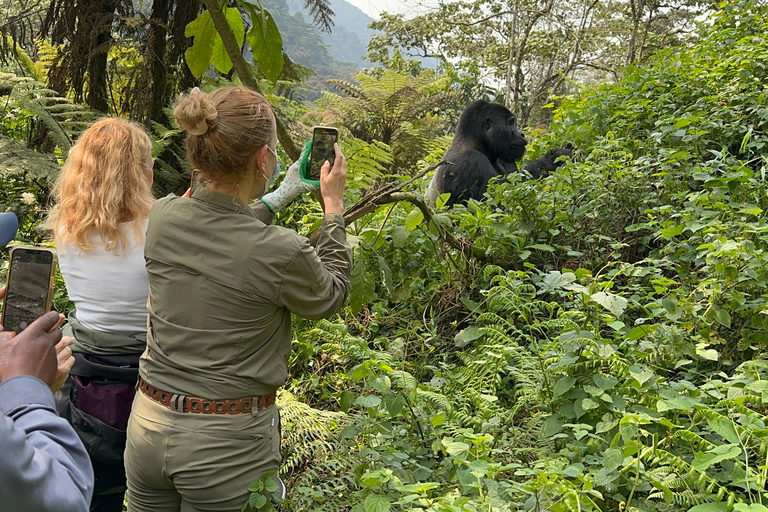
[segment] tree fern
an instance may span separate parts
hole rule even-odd
[[[8,174],[24,174],[33,179],[37,179],[42,178],[48,181],[52,181],[57,177],[60,168],[58,163],[53,155],[41,153],[29,149],[20,143],[4,136],[0,135],[0,176]]]

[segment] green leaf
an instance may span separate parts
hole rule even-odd
[[[707,422],[709,427],[720,435],[724,439],[730,443],[736,445],[740,443],[739,436],[732,421],[724,416],[719,418],[707,418]]]
[[[233,65],[220,36],[217,31],[215,42],[213,46],[212,53],[211,62],[217,70],[223,74],[227,73],[231,70]],[[242,49],[245,35],[245,29],[242,16],[237,8],[226,8],[225,13],[227,21],[235,36],[239,49]]]
[[[342,392],[339,400],[340,404],[340,408],[345,412],[348,412],[351,406],[354,402],[356,394],[352,392],[347,390]]]
[[[526,247],[526,249],[531,249],[543,251],[548,252],[554,252],[555,250],[552,246],[545,244],[534,244]]]
[[[267,500],[265,496],[259,493],[253,493],[249,498],[248,503],[252,509],[259,510],[266,504]]]
[[[581,407],[584,412],[588,411],[599,407],[599,403],[591,398],[584,398],[581,402]]]
[[[405,397],[400,393],[390,393],[387,397],[386,395],[384,402],[388,412],[392,417],[399,415],[403,410],[407,404]]]
[[[742,451],[740,447],[736,445],[731,444],[727,445],[721,445],[709,450],[705,453],[698,452],[691,463],[693,467],[701,471],[708,469],[711,466],[725,460],[736,459],[741,455]]]
[[[423,213],[417,208],[413,208],[407,215],[405,223],[405,227],[407,231],[412,231],[421,224],[424,218]]]
[[[381,403],[381,398],[377,396],[373,395],[367,395],[363,396],[358,396],[355,400],[355,404],[359,405],[363,407],[370,408],[378,407]]]
[[[661,230],[661,234],[666,238],[671,238],[678,235],[682,234],[685,229],[685,224],[679,225],[664,229]]]
[[[676,312],[678,305],[678,300],[671,298],[665,298],[660,301],[663,308],[670,314],[674,314]]]
[[[253,20],[253,26],[249,32],[247,38],[253,54],[259,67],[266,77],[272,82],[276,82],[283,68],[283,59],[282,38],[273,18],[271,14],[266,10],[262,10],[262,19]]]
[[[768,508],[764,505],[757,503],[745,504],[747,503],[740,503],[734,505],[734,511],[739,512],[768,512]],[[765,496],[765,494],[762,495]]]
[[[465,346],[471,342],[483,336],[483,334],[480,330],[473,326],[471,326],[460,331],[455,335],[454,342],[457,347],[461,348]]]
[[[269,478],[265,480],[264,485],[265,490],[269,492],[274,492],[278,489],[278,485],[276,481],[271,478]]]
[[[628,339],[632,341],[639,339],[654,331],[658,329],[658,325],[641,325],[632,329],[628,335]]]
[[[389,500],[384,496],[373,494],[367,496],[364,502],[364,508],[365,512],[389,512],[391,506]]]
[[[727,328],[730,328],[731,324],[731,317],[729,313],[726,309],[717,309],[716,312],[716,321]]]
[[[590,296],[590,298],[608,310],[616,317],[620,317],[628,305],[628,300],[615,294],[604,292],[598,292]]]
[[[406,484],[408,485],[397,486],[396,489],[401,492],[408,493],[421,493],[433,489],[440,487],[441,484],[434,482],[420,482],[422,483]]]
[[[563,423],[559,420],[557,416],[550,416],[542,425],[540,430],[539,437],[541,439],[546,439],[556,434],[561,430]]]
[[[609,448],[605,450],[603,457],[603,465],[606,471],[607,472],[611,472],[617,469],[623,465],[624,457],[623,451],[619,448]]]
[[[728,506],[726,502],[721,502],[719,503],[708,503],[697,505],[687,510],[687,512],[728,512]]]
[[[610,389],[618,383],[618,378],[611,376],[604,376],[601,374],[596,374],[592,376],[594,382],[597,387],[604,391]]]
[[[207,10],[202,13],[185,27],[185,37],[194,37],[193,45],[185,51],[185,59],[190,70],[196,78],[200,78],[209,68],[212,60],[213,50],[218,34],[215,28],[209,12]]]
[[[652,377],[653,377],[654,373],[650,370],[644,366],[635,364],[629,368],[630,373],[637,382],[642,385]]]
[[[576,378],[568,376],[565,376],[558,380],[554,387],[553,393],[553,397],[557,397],[565,393],[571,389],[576,382]]]
[[[465,460],[469,454],[469,450],[470,448],[469,444],[462,442],[450,441],[446,443],[444,439],[445,448],[448,454],[461,460]]]
[[[393,244],[395,248],[402,248],[407,245],[408,237],[409,235],[407,229],[403,226],[394,226],[390,232],[392,238]]]

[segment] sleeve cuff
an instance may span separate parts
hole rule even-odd
[[[260,200],[266,207],[272,215],[275,215],[275,212],[273,208],[267,201],[262,198]]]
[[[37,378],[30,376],[23,375],[10,378],[0,384],[0,414],[6,415],[18,408],[34,404],[38,404],[49,407],[55,411],[55,403],[53,394],[51,390],[44,382]]]
[[[331,224],[339,226],[345,228],[346,226],[344,218],[342,214],[324,214],[324,218],[323,223],[326,224]]]

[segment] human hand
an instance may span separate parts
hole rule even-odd
[[[57,372],[55,380],[51,386],[51,390],[54,392],[58,391],[64,385],[75,362],[75,359],[72,353],[71,346],[74,342],[74,338],[65,335],[55,346],[57,358]]]
[[[0,332],[0,383],[14,376],[27,375],[38,378],[50,386],[54,383],[57,373],[57,360],[55,346],[63,337],[57,327],[61,322],[61,316],[55,312],[49,312],[31,323],[25,330],[18,334],[4,331]]]
[[[327,160],[321,167],[320,186],[321,194],[324,201],[326,214],[344,214],[343,200],[346,178],[346,160],[337,143],[334,144],[335,158],[333,168]]]

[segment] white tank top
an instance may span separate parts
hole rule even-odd
[[[126,236],[128,249],[118,254],[114,251],[106,251],[104,243],[97,234],[91,235],[90,242],[97,247],[83,252],[72,243],[57,245],[59,266],[70,298],[74,303],[77,310],[77,319],[85,327],[102,332],[129,334],[145,332],[147,328],[147,314],[146,305],[148,293],[148,282],[144,259],[144,243],[136,246],[136,239],[131,232],[130,223],[122,223],[121,228]],[[147,219],[142,226],[146,233]]]

